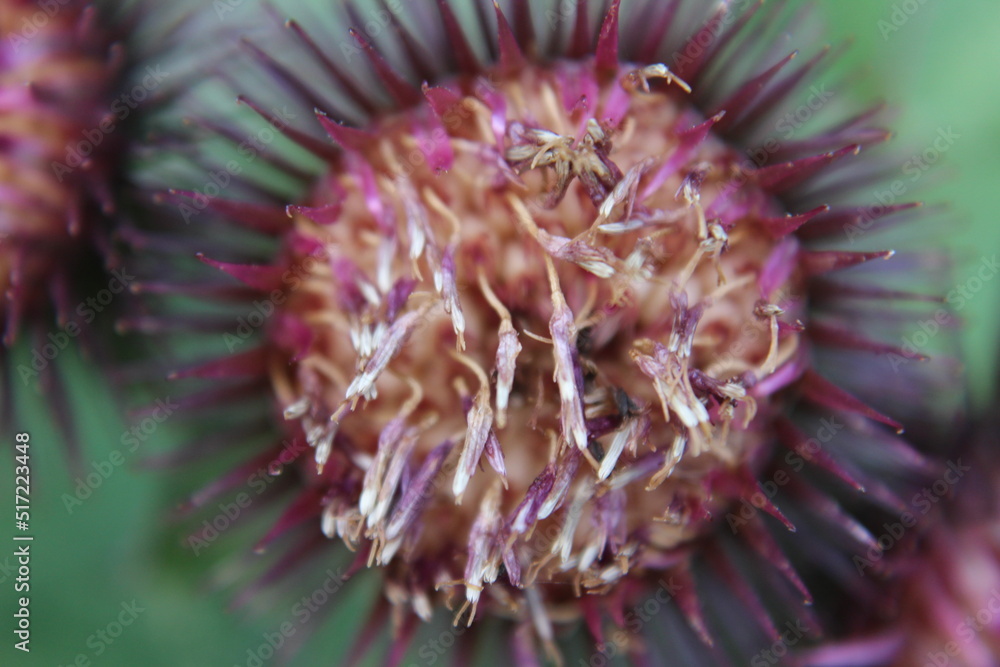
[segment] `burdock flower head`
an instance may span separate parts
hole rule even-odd
[[[103,217],[114,212],[116,204],[112,191],[112,162],[122,137],[100,132],[124,61],[121,46],[113,46],[93,7],[82,2],[52,3],[45,7],[27,0],[4,0],[0,17],[0,189],[0,288],[4,296],[0,311],[5,343],[12,343],[23,320],[52,314],[51,301],[64,324],[74,313],[73,292],[79,266],[102,248],[108,234],[101,227]],[[87,142],[88,131],[94,131],[101,141]],[[74,147],[88,145],[74,156]]]
[[[919,355],[876,340],[864,318],[866,303],[921,298],[891,288],[829,278],[836,272],[892,257],[892,250],[841,250],[835,244],[913,206],[870,206],[850,196],[871,174],[857,165],[859,152],[887,138],[868,111],[813,136],[769,135],[828,52],[801,64],[794,53],[773,54],[754,37],[781,12],[681,2],[606,3],[596,23],[585,1],[551,9],[542,25],[526,3],[441,2],[385,9],[387,34],[404,59],[383,56],[357,6],[345,5],[354,29],[339,51],[372,82],[364,86],[299,23],[288,23],[310,66],[294,68],[250,42],[247,50],[289,92],[289,104],[315,107],[326,142],[288,112],[247,96],[241,100],[326,165],[304,199],[285,209],[260,200],[243,204],[222,195],[218,178],[202,192],[175,192],[186,219],[207,208],[277,240],[278,250],[261,264],[234,242],[202,260],[247,286],[253,311],[223,331],[224,357],[176,373],[177,377],[234,378],[236,384],[191,398],[191,405],[234,404],[265,384],[289,437],[206,491],[232,488],[251,469],[270,461],[272,474],[296,475],[299,494],[267,541],[302,525],[307,544],[317,530],[359,554],[358,565],[378,569],[397,624],[399,660],[418,619],[447,604],[460,626],[498,615],[518,628],[512,650],[526,662],[541,649],[555,657],[558,628],[582,618],[603,651],[649,657],[682,654],[701,665],[754,655],[781,636],[777,619],[804,618],[803,644],[830,618],[801,606],[812,597],[781,544],[798,545],[828,577],[862,589],[845,552],[875,540],[835,498],[873,488],[876,502],[891,506],[894,486],[918,458],[898,436],[903,426],[824,376],[816,362],[852,353],[839,369],[865,367],[853,355],[891,356],[903,372],[883,380],[910,400],[920,396],[910,374]],[[654,593],[665,613],[634,623],[632,607]],[[221,283],[198,291],[232,300],[235,290]],[[846,374],[846,384],[863,388],[866,378]],[[468,29],[455,14],[470,9]],[[828,102],[820,90],[812,111]]]
[[[915,515],[922,516],[921,525],[904,537],[897,528],[895,533],[906,543],[895,557],[893,608],[858,628],[857,638],[816,649],[810,655],[816,664],[849,664],[850,655],[882,656],[878,664],[890,664],[896,667],[992,667],[1000,654],[1000,461],[998,457],[998,414],[994,408],[979,421],[975,429],[964,432],[962,450],[945,466],[936,480],[914,499]]]
[[[57,372],[57,356],[82,341],[88,351],[105,355],[114,318],[108,311],[119,311],[132,279],[123,263],[115,237],[135,211],[137,189],[128,174],[128,162],[137,153],[138,118],[171,97],[172,84],[182,78],[163,68],[170,62],[159,50],[170,51],[175,25],[160,12],[152,32],[149,7],[139,3],[91,3],[78,0],[51,1],[3,0],[0,4],[0,328],[3,338],[0,348],[3,384],[45,385],[70,444],[73,440]],[[8,362],[16,355],[10,351],[20,334],[33,349],[18,363]],[[2,392],[5,410],[0,410],[0,421],[7,422],[12,391]]]
[[[901,618],[890,624],[882,637],[893,637],[904,647],[893,664],[899,667],[914,665],[951,665],[955,667],[988,667],[994,665],[1000,652],[1000,568],[997,561],[1000,550],[1000,524],[997,517],[998,507],[994,496],[994,505],[985,519],[981,516],[974,518],[949,516],[948,521],[928,531],[921,557],[911,561],[901,587]],[[995,487],[997,476],[994,468],[991,482]]]

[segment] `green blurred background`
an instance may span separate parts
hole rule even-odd
[[[94,665],[199,666],[246,664],[248,648],[254,647],[287,616],[287,607],[273,611],[260,604],[253,614],[225,611],[235,588],[210,588],[209,580],[226,580],[232,550],[252,542],[261,525],[238,525],[201,559],[179,546],[168,517],[191,483],[136,468],[146,448],[128,454],[121,437],[133,426],[111,398],[101,371],[66,352],[59,359],[65,361],[88,474],[114,450],[125,450],[125,460],[84,502],[68,511],[63,497],[77,485],[66,465],[61,441],[45,411],[45,399],[33,391],[18,395],[18,407],[30,433],[33,473],[31,606],[33,631],[30,657],[13,650],[13,546],[0,548],[0,639],[0,665],[71,665],[82,654]],[[941,129],[952,128],[958,139],[913,195],[931,202],[951,202],[939,243],[954,248],[956,285],[968,279],[979,262],[1000,249],[1000,227],[996,219],[1000,163],[1000,87],[997,83],[1000,43],[996,38],[1000,7],[994,0],[821,0],[815,3],[830,25],[829,40],[855,39],[847,59],[860,69],[854,86],[840,90],[863,101],[881,96],[899,111],[898,136],[902,160],[930,145]],[[968,324],[963,341],[973,402],[981,408],[992,392],[997,344],[999,280],[988,281],[963,312]],[[373,591],[352,587],[302,659],[302,664],[338,664]],[[144,611],[108,645],[95,634],[117,618],[123,605],[134,602]],[[160,450],[183,437],[182,430],[168,420],[151,435],[146,445]],[[9,455],[0,460],[0,498],[13,497],[13,469]],[[13,533],[12,527],[0,529],[0,544]],[[244,13],[259,9],[249,0],[239,8]],[[23,361],[28,353],[22,346],[16,358]],[[890,31],[894,10],[899,29]]]

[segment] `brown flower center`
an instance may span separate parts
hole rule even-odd
[[[366,135],[333,126],[330,133],[347,148],[342,163],[317,186],[312,207],[296,216],[296,233],[287,246],[292,268],[306,276],[285,310],[306,324],[313,341],[298,362],[275,367],[274,382],[289,419],[300,419],[319,465],[315,483],[329,485],[323,530],[354,545],[371,543],[371,562],[397,568],[418,613],[427,613],[429,585],[461,584],[473,610],[487,584],[500,580],[514,585],[489,587],[494,601],[509,602],[513,591],[531,581],[572,583],[591,590],[615,583],[651,553],[666,552],[701,533],[708,512],[727,500],[712,492],[712,472],[734,470],[766,442],[759,422],[775,409],[772,397],[753,388],[794,354],[799,340],[794,330],[780,336],[777,317],[790,307],[798,278],[774,268],[773,257],[795,252],[794,242],[772,236],[764,222],[781,211],[739,168],[739,158],[683,100],[682,87],[662,66],[622,69],[616,77],[597,77],[591,63],[561,63],[550,68],[527,68],[515,77],[484,77],[460,94],[439,88],[426,90],[427,105],[373,122]]]

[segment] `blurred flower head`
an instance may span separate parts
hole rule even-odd
[[[945,466],[939,469],[939,478],[914,497],[914,505],[927,507],[927,516],[914,525],[891,527],[887,531],[901,544],[894,554],[887,603],[856,629],[855,637],[810,651],[804,665],[846,664],[862,655],[870,656],[873,664],[889,664],[901,667],[914,665],[940,667],[992,667],[1000,654],[1000,498],[997,493],[1000,465],[998,459],[997,414],[982,414],[974,429],[964,430],[960,452]]]
[[[116,209],[112,187],[115,155],[123,136],[101,132],[102,122],[111,123],[109,104],[124,62],[122,49],[112,44],[111,34],[102,24],[93,6],[80,2],[54,3],[46,8],[26,0],[7,0],[0,15],[0,188],[0,288],[5,296],[0,311],[5,343],[13,342],[22,320],[51,314],[50,299],[64,322],[74,314],[71,298],[80,262],[93,261],[89,254],[106,249],[107,235],[103,220]]]
[[[915,205],[870,205],[855,194],[875,173],[860,156],[887,138],[871,109],[808,135],[788,124],[802,95],[820,114],[833,96],[810,82],[829,56],[827,49],[803,62],[759,32],[786,19],[783,4],[705,7],[692,2],[636,3],[627,11],[615,0],[595,17],[585,2],[557,5],[540,22],[526,2],[387,4],[375,13],[376,32],[359,5],[345,4],[351,30],[335,57],[319,45],[331,42],[290,21],[300,62],[248,41],[245,50],[286,94],[280,105],[258,99],[256,83],[240,100],[270,123],[270,139],[243,140],[234,125],[203,123],[308,188],[291,206],[276,205],[269,182],[242,179],[232,160],[201,187],[175,191],[171,199],[207,242],[201,261],[240,281],[244,287],[206,277],[196,293],[244,314],[191,318],[192,327],[221,334],[223,356],[174,374],[225,383],[188,398],[187,405],[222,410],[264,392],[285,439],[196,495],[195,506],[236,485],[258,466],[292,481],[296,497],[261,546],[282,538],[313,548],[317,530],[358,554],[354,569],[377,568],[398,638],[388,661],[401,659],[419,620],[448,605],[456,625],[499,616],[514,628],[512,651],[527,665],[543,652],[556,659],[559,629],[583,620],[597,645],[646,661],[673,651],[703,665],[748,659],[781,639],[786,619],[801,619],[796,642],[810,643],[835,616],[834,602],[813,612],[805,568],[822,589],[834,580],[857,600],[874,593],[851,567],[850,552],[876,543],[861,515],[899,503],[895,488],[927,471],[923,459],[899,434],[911,409],[931,392],[918,367],[923,355],[887,342],[913,312],[882,318],[899,304],[929,301],[869,269],[868,281],[839,278],[893,258],[893,250],[841,248],[886,220],[908,221]],[[904,400],[875,407],[853,393],[873,380],[867,355],[898,363],[886,383]],[[311,155],[298,164],[270,145],[279,132]],[[264,257],[221,219],[274,240]],[[648,597],[665,612],[634,624],[630,609]],[[236,186],[251,193],[245,202],[222,192]]]

